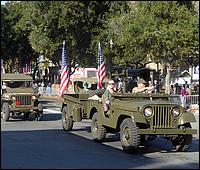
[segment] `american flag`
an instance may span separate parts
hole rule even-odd
[[[61,79],[60,92],[60,96],[62,96],[67,88],[68,88],[70,81],[70,77],[69,70],[67,64],[67,57],[65,49],[65,41],[63,41],[62,56],[62,62],[61,75]]]
[[[102,51],[100,46],[100,42],[99,41],[98,52],[98,89],[102,88],[102,83],[104,79],[106,76],[106,70],[104,61]]]
[[[1,73],[5,73],[5,70],[3,66],[3,59],[1,59]]]

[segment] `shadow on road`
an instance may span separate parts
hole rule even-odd
[[[24,121],[38,121],[36,120],[35,120],[35,116],[34,115],[30,115],[29,118],[26,119],[25,120],[23,115],[18,115],[20,116],[13,116],[9,118],[8,122],[13,122]],[[61,120],[61,114],[52,113],[50,114],[44,114],[43,117],[42,121],[54,121]]]
[[[152,158],[145,154],[148,153],[152,153],[156,151],[148,148],[141,149],[141,151],[134,154],[125,154],[122,150],[106,145],[103,143],[97,143],[92,140],[58,129],[59,130],[45,130],[23,131],[1,131],[1,144],[2,148],[1,157],[1,168],[3,169],[7,168],[12,169],[12,168],[25,169],[39,169],[43,168],[48,169],[68,169],[72,168],[101,169],[105,168],[110,169],[138,169],[143,168],[154,167],[154,163],[157,169],[164,169],[168,168],[172,169],[185,169],[198,168],[199,164],[197,163],[182,164],[177,166],[174,162],[170,162],[170,157],[166,157],[166,165],[160,164],[159,167],[159,162],[163,161],[163,157],[156,157]]]
[[[85,126],[77,129],[72,129],[72,131],[85,131],[89,133],[91,132],[91,127],[89,126]]]
[[[43,116],[43,120],[41,121],[54,121],[62,119],[61,118],[61,114],[52,113],[50,114],[44,114]]]
[[[152,141],[147,141],[140,145],[142,146],[138,148],[139,149],[135,151],[135,154],[147,153],[156,152],[160,152],[164,153],[171,152],[175,152],[171,150],[173,150],[173,147],[170,141],[167,140],[162,138],[156,138]],[[103,141],[104,142],[115,142],[120,141],[120,133],[118,132],[114,133],[108,133],[107,132],[106,137]],[[195,138],[193,138],[192,145],[190,149],[186,152],[199,152],[199,139]],[[79,132],[83,131],[87,131],[89,134],[91,131],[91,127],[89,126],[85,126],[80,128],[74,129],[71,130],[74,131]],[[178,153],[177,151],[176,153]]]

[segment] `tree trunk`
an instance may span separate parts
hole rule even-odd
[[[165,80],[165,92],[166,94],[170,94],[170,85],[171,71],[171,64],[169,63],[166,64],[167,68],[167,72]]]

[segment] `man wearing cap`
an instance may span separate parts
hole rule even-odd
[[[137,83],[137,87],[135,87],[132,89],[132,93],[144,93],[148,91],[153,91],[154,90],[154,86],[150,87],[146,87],[147,82],[143,79],[139,79]]]

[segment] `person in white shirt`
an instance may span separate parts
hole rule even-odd
[[[135,87],[132,89],[132,93],[144,93],[148,92],[149,93],[155,89],[154,86],[146,87],[147,83],[144,79],[139,79],[137,83],[137,87]]]

